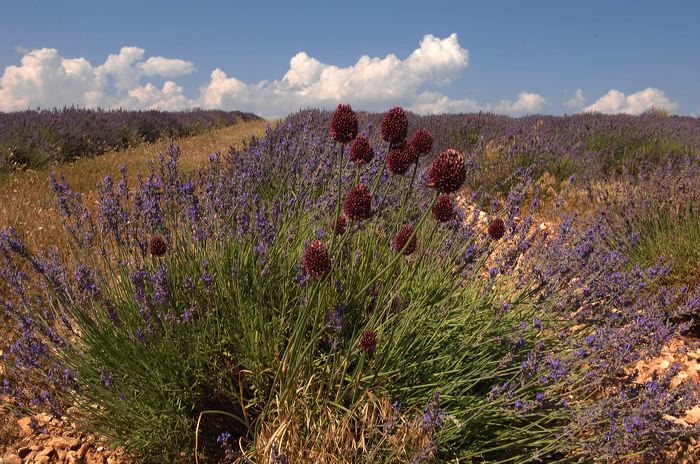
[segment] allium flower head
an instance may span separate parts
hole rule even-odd
[[[497,217],[490,222],[488,226],[488,235],[492,240],[497,241],[501,239],[505,234],[505,224],[502,219]]]
[[[335,235],[343,235],[346,229],[347,221],[345,216],[344,215],[340,215],[337,221],[333,221],[332,226],[331,224],[331,229]]]
[[[374,150],[366,136],[359,135],[351,142],[349,153],[349,157],[352,162],[358,165],[369,163],[374,157]]]
[[[339,104],[332,117],[329,124],[329,134],[332,139],[340,143],[347,143],[352,141],[358,134],[358,122],[356,114],[352,110],[350,105]]]
[[[414,233],[414,227],[410,224],[405,224],[399,232],[395,236],[392,241],[392,247],[395,251],[400,252],[407,256],[415,252],[417,245],[417,237]]]
[[[303,265],[307,275],[313,278],[321,278],[330,272],[331,264],[328,250],[325,244],[318,240],[314,240],[305,249],[303,257]]]
[[[441,193],[447,194],[455,192],[460,189],[466,179],[466,169],[463,155],[455,149],[447,149],[441,153],[433,160],[428,171],[429,186],[434,188]]]
[[[415,131],[410,140],[410,144],[418,156],[427,155],[432,151],[433,141],[432,135],[428,130],[424,129],[420,129]]]
[[[345,197],[343,205],[343,210],[345,217],[351,220],[360,221],[365,220],[370,218],[372,214],[371,207],[372,196],[370,191],[364,184],[360,183],[349,190]]]
[[[455,214],[454,207],[452,200],[450,196],[445,194],[441,194],[435,203],[432,208],[432,215],[435,220],[442,223],[449,221],[453,218]]]
[[[163,237],[159,235],[155,235],[150,239],[149,246],[149,252],[152,256],[157,257],[161,257],[165,256],[168,248],[167,244]]]
[[[375,333],[371,330],[367,330],[361,335],[359,343],[361,349],[368,353],[372,353],[375,351],[377,342]]]
[[[392,174],[397,175],[403,175],[417,159],[417,156],[412,146],[405,141],[400,144],[396,145],[391,148],[387,158],[387,167]]]
[[[387,112],[381,121],[380,130],[381,136],[383,140],[392,144],[397,144],[406,138],[408,127],[408,120],[405,111],[400,107],[394,107]]]

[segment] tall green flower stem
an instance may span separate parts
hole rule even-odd
[[[338,159],[338,167],[337,190],[337,198],[336,209],[334,217],[334,226],[337,225],[340,215],[341,206],[342,190],[342,170],[343,164],[344,144],[340,144],[340,147]],[[337,234],[331,233],[331,243],[329,249],[329,253],[333,251],[334,246],[335,236]]]
[[[392,273],[398,263],[399,259],[403,258],[403,252],[409,245],[416,236],[417,233],[430,212],[437,199],[439,194],[436,193],[433,198],[430,204],[414,228],[412,233],[401,250],[397,250],[396,255],[387,265],[384,269],[382,269],[360,290],[359,294],[363,294],[380,278],[384,276],[387,272]]]
[[[377,176],[370,192],[373,196],[376,193],[379,183],[383,175],[386,168],[388,157],[392,146],[389,142],[382,166]]]
[[[417,156],[414,166],[411,179],[409,184],[409,188],[405,191],[399,215],[399,220],[397,223],[397,227],[396,232],[400,228],[404,221],[405,209],[408,201],[412,192],[412,188],[414,183],[418,165],[419,160]]]
[[[376,225],[378,219],[381,213],[382,208],[384,205],[385,200],[391,187],[392,187],[393,181],[394,180],[389,180],[391,181],[387,182],[382,196],[381,197],[379,202],[374,212],[374,215],[373,224]]]
[[[379,270],[374,276],[357,294],[364,295],[378,279],[382,278],[387,274],[392,277],[400,259],[405,258],[403,254],[404,250],[416,236],[426,219],[439,195],[436,193],[433,198],[430,205],[419,220],[413,232],[401,250],[396,250],[395,255],[384,268]],[[346,378],[346,374],[348,366],[346,363],[343,368],[343,372],[339,379],[336,392],[335,403],[339,402],[343,390],[342,386]],[[361,366],[364,361],[364,355],[360,363],[360,367],[356,366],[355,370],[353,392],[353,399],[357,394],[359,386],[359,380],[362,376],[362,371]],[[397,283],[397,278],[389,288],[384,288],[380,297],[380,301],[386,297]]]

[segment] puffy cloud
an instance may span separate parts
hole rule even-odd
[[[140,75],[138,68],[138,64],[143,57],[145,50],[134,46],[130,46],[121,48],[119,53],[109,55],[104,64],[98,67],[96,70],[98,77],[103,83],[106,76],[112,76],[115,81],[115,87],[122,92],[136,86],[138,82]]]
[[[303,107],[313,106],[332,107],[339,101],[349,102],[360,108],[371,110],[384,109],[389,103],[399,103],[409,105],[417,99],[419,88],[426,85],[442,85],[452,82],[468,64],[469,56],[468,51],[459,45],[457,35],[453,34],[443,39],[428,35],[424,36],[418,48],[403,60],[391,53],[383,58],[362,56],[352,66],[340,67],[323,63],[304,52],[297,53],[290,61],[289,69],[281,80],[265,81],[254,84],[247,84],[217,69],[212,72],[210,82],[202,88],[199,100],[205,107],[238,108],[256,112],[268,116],[280,116]]]
[[[190,100],[184,95],[183,88],[179,86],[173,81],[166,81],[160,89],[155,86],[151,83],[129,90],[127,96],[114,105],[115,107],[129,108],[152,109],[159,109],[172,111],[189,109],[194,106],[194,102]]]
[[[391,53],[383,57],[360,56],[355,63],[345,67],[324,63],[302,51],[292,57],[287,71],[281,78],[248,83],[216,67],[198,91],[189,96],[174,79],[195,72],[195,64],[186,60],[147,55],[143,48],[128,45],[108,56],[102,64],[94,65],[84,58],[65,58],[52,48],[24,51],[20,64],[6,67],[0,78],[0,110],[9,111],[35,107],[50,107],[74,104],[89,107],[122,107],[130,109],[159,108],[173,110],[199,106],[207,108],[236,109],[255,112],[266,117],[278,117],[305,107],[333,108],[339,102],[347,102],[359,109],[380,111],[397,104],[419,113],[467,112],[486,111],[516,115],[539,113],[545,109],[547,103],[544,96],[524,90],[513,99],[490,102],[480,102],[470,98],[450,98],[439,88],[456,81],[469,66],[469,51],[460,45],[456,33],[444,38],[426,35],[420,40],[417,48],[403,58]],[[583,92],[580,88],[562,104],[575,110],[638,114],[653,107],[673,111],[679,106],[662,91],[651,87],[628,95],[613,89],[588,106]],[[149,82],[160,77],[164,82]]]
[[[23,56],[19,66],[8,66],[0,79],[0,110],[7,111],[18,110],[40,106],[45,107],[62,106],[68,104],[74,104],[82,106],[95,106],[101,104],[101,80],[97,78],[97,72],[85,58],[67,59],[61,57],[56,49],[45,48],[30,51]]]
[[[146,76],[159,76],[169,78],[173,78],[178,77],[192,73],[195,69],[194,64],[188,61],[177,59],[172,59],[161,57],[151,57],[144,63],[140,65],[141,69]]]
[[[474,100],[468,99],[463,99],[455,100],[436,92],[424,92],[419,96],[417,100],[410,108],[414,112],[425,114],[456,113],[462,113],[484,111],[507,114],[517,116],[521,115],[538,113],[542,111],[546,102],[545,98],[537,94],[523,91],[519,93],[516,101],[502,100],[497,103],[480,104]]]
[[[25,53],[18,66],[8,66],[0,78],[0,111],[11,111],[37,107],[47,108],[74,105],[89,107],[110,107],[121,106],[137,109],[155,107],[171,109],[191,107],[194,102],[186,101],[181,88],[171,81],[166,82],[160,90],[149,84],[138,86],[142,76],[175,77],[191,73],[194,69],[193,64],[183,60],[158,57],[151,57],[143,61],[145,50],[138,47],[122,47],[118,54],[110,54],[103,64],[95,67],[84,58],[66,58],[61,56],[56,49],[48,48],[33,50]],[[114,91],[110,92],[110,79],[113,83]]]
[[[578,88],[575,92],[573,96],[565,101],[564,104],[565,106],[576,109],[582,109],[585,104],[585,97],[582,89]]]
[[[392,53],[382,58],[365,56],[360,57],[355,64],[347,67],[340,67],[323,63],[304,52],[297,53],[290,61],[289,68],[281,80],[264,81],[254,84],[247,84],[217,68],[211,74],[210,81],[202,87],[198,102],[208,108],[242,109],[255,112],[268,117],[280,116],[304,107],[317,106],[332,108],[340,101],[347,102],[365,110],[382,110],[391,105],[400,104],[420,113],[491,111],[517,115],[542,111],[545,101],[540,95],[522,91],[516,100],[482,105],[471,99],[454,100],[437,92],[420,89],[430,85],[441,86],[454,81],[469,64],[469,51],[459,46],[457,34],[452,34],[443,40],[428,34],[424,36],[416,50],[403,60]]]
[[[611,90],[592,104],[583,109],[587,112],[598,112],[610,114],[619,113],[633,114],[636,115],[653,108],[662,109],[672,112],[678,108],[678,104],[667,97],[663,91],[650,87],[640,91],[627,95],[615,89]]]
[[[516,115],[531,114],[541,112],[546,102],[545,98],[538,94],[524,91],[518,94],[518,98],[513,102],[503,100],[497,104],[493,105],[489,110],[498,113],[502,113]]]

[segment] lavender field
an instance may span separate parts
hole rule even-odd
[[[34,247],[24,241],[24,231],[3,225],[0,237],[0,301],[7,335],[1,348],[2,407],[8,424],[23,423],[37,450],[6,438],[5,460],[21,462],[265,463],[574,462],[695,462],[699,457],[700,381],[698,331],[700,320],[700,119],[650,111],[638,116],[587,113],[570,116],[507,117],[490,113],[420,116],[396,107],[384,113],[357,113],[341,103],[334,112],[307,109],[270,124],[262,137],[250,137],[245,146],[211,154],[203,169],[180,170],[181,150],[174,144],[154,159],[150,169],[134,178],[126,167],[97,185],[97,203],[85,202],[57,168],[50,181],[68,246]],[[61,429],[62,442],[41,440]]]
[[[151,143],[163,138],[176,138],[198,134],[217,128],[233,125],[237,122],[258,119],[255,115],[238,111],[196,110],[173,112],[156,111],[94,110],[72,107],[63,109],[18,111],[9,113],[0,112],[0,172],[20,168],[40,168],[51,162],[68,162],[77,158],[99,155],[110,150],[117,150],[144,143]]]

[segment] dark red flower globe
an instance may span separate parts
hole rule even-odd
[[[358,122],[356,114],[352,110],[350,105],[339,104],[332,117],[329,124],[329,134],[332,139],[343,144],[351,142],[358,135]]]
[[[167,243],[163,237],[159,235],[154,235],[151,239],[148,246],[149,252],[152,256],[160,258],[164,256],[167,252],[168,247]]]
[[[433,143],[433,139],[431,134],[428,130],[424,129],[418,129],[412,136],[409,143],[413,148],[417,155],[417,156],[421,156],[429,154],[432,150]]]
[[[387,112],[383,118],[380,125],[380,132],[383,140],[392,144],[398,144],[407,137],[408,121],[405,111],[400,107],[394,107]]]
[[[352,162],[358,165],[369,163],[374,157],[374,150],[366,136],[359,135],[351,142],[349,153],[349,157]]]
[[[495,218],[488,224],[488,235],[492,240],[497,241],[501,239],[505,234],[506,228],[505,230],[505,225],[504,221],[500,218]]]
[[[337,221],[333,221],[331,225],[331,229],[335,235],[343,235],[346,229],[347,221],[345,216],[344,215],[340,215]]]
[[[445,194],[441,194],[436,201],[432,208],[432,215],[435,220],[442,223],[450,221],[455,215],[454,205],[450,196]]]
[[[415,228],[410,224],[405,224],[399,232],[392,240],[392,248],[397,252],[401,252],[407,256],[415,252],[417,245],[417,236],[413,234]]]
[[[360,183],[349,190],[344,199],[343,206],[343,211],[346,218],[357,221],[362,221],[370,218],[372,214],[371,205],[372,199],[372,195],[368,188],[364,184]]]
[[[390,172],[395,175],[402,175],[407,172],[411,165],[417,161],[417,156],[411,145],[405,141],[400,144],[393,146],[390,150],[387,159],[387,167]]]
[[[376,349],[377,342],[376,338],[376,334],[372,330],[368,330],[363,332],[360,338],[359,345],[362,350],[368,353],[373,353]]]
[[[447,194],[455,192],[460,189],[466,179],[466,170],[464,157],[461,153],[454,149],[447,149],[438,155],[431,164],[428,171],[428,176],[429,186],[436,189],[438,192]]]
[[[313,278],[321,278],[330,272],[331,268],[331,264],[328,250],[325,244],[318,240],[314,240],[305,249],[303,257],[303,265],[307,275]]]

